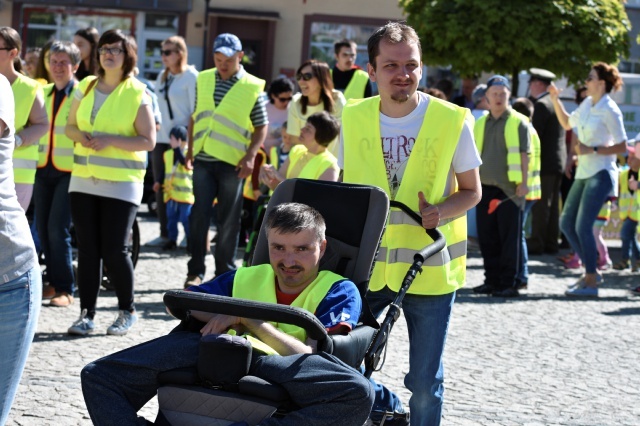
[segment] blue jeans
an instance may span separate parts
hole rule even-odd
[[[574,251],[578,254],[585,268],[586,273],[591,274],[596,273],[596,266],[598,253],[595,239],[592,229],[600,210],[613,188],[613,183],[607,171],[603,170],[586,179],[575,179],[567,197],[560,219],[560,227]]]
[[[40,310],[42,293],[42,284],[39,266],[34,266],[33,268],[18,278],[0,285],[0,346],[0,426],[5,424],[20,381],[34,335]]]
[[[517,282],[526,284],[528,281],[528,252],[525,228],[528,217],[531,211],[534,204],[536,204],[537,200],[527,200],[522,214],[522,236],[520,264],[519,270],[516,279]]]
[[[235,262],[242,207],[242,186],[243,180],[239,179],[234,166],[221,161],[209,162],[200,160],[196,160],[194,164],[193,177],[193,188],[195,200],[190,217],[190,230],[191,234],[190,243],[192,256],[188,263],[188,275],[196,275],[203,278],[205,273],[205,261],[207,237],[210,224],[213,201],[217,198],[217,241],[214,254],[216,276],[236,269]]]
[[[410,400],[411,426],[436,426],[440,424],[444,397],[444,378],[443,355],[451,313],[455,297],[455,292],[446,295],[434,296],[406,295],[402,303],[402,308],[407,324],[409,339],[409,371],[405,377],[404,384],[412,393]],[[377,318],[384,308],[393,301],[396,293],[386,287],[382,290],[368,293],[367,298],[372,312]],[[383,395],[377,391],[374,406],[380,406]]]
[[[47,270],[47,276],[51,285],[55,288],[56,292],[66,292],[73,295],[74,289],[74,279],[72,261],[72,253],[70,229],[71,220],[70,202],[68,192],[71,173],[65,175],[51,178],[36,177],[34,190],[35,212],[35,219],[42,249],[44,253]]]
[[[625,260],[631,259],[636,261],[640,260],[640,245],[637,239],[637,231],[638,223],[627,217],[623,222],[621,227],[620,236],[622,243],[622,259]]]
[[[196,367],[201,334],[182,330],[113,354],[88,364],[81,372],[82,389],[86,405],[94,425],[147,425],[146,420],[137,416],[137,411],[156,395],[158,374],[167,370]],[[287,390],[294,403],[301,408],[282,419],[267,419],[260,425],[318,425],[329,424],[362,425],[368,417],[373,401],[373,391],[367,379],[359,372],[330,355],[324,353],[283,356],[261,356],[254,353],[249,372],[250,374],[281,385]]]
[[[178,202],[174,200],[169,200],[166,204],[166,211],[167,225],[168,239],[171,241],[176,241],[178,236],[178,222],[182,223],[185,235],[188,239],[190,233],[189,224],[189,219],[192,207],[192,205],[187,203]]]

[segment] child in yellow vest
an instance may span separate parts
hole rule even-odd
[[[620,173],[619,185],[620,185],[618,202],[620,218],[622,222],[620,233],[620,237],[622,242],[622,259],[612,267],[617,270],[623,270],[631,266],[631,272],[637,272],[640,267],[640,245],[637,239],[638,234],[637,230],[640,207],[640,199],[637,193],[637,185],[640,166],[640,160],[634,154],[635,151],[629,150],[627,161],[629,168],[622,169]]]
[[[194,200],[193,189],[193,172],[185,167],[185,152],[187,145],[187,129],[183,126],[176,126],[169,132],[171,149],[166,151],[163,155],[165,167],[165,178],[163,186],[165,205],[166,203],[167,220],[168,242],[163,246],[163,250],[172,250],[177,248],[178,222],[182,223],[188,250],[189,226],[189,217]]]
[[[327,150],[328,145],[339,135],[340,127],[338,121],[324,110],[313,114],[307,118],[306,124],[301,130],[299,139],[301,143],[291,148],[289,156],[282,166],[277,170],[271,165],[263,165],[259,178],[272,190],[276,188],[279,183],[286,179],[295,178],[300,178],[333,181],[337,181],[339,174],[339,169],[336,157]]]

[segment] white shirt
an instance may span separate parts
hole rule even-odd
[[[579,140],[584,144],[590,147],[605,147],[617,144],[627,140],[622,114],[617,104],[606,94],[594,105],[591,97],[587,97],[569,117],[569,123],[577,132]],[[617,195],[618,170],[616,164],[616,155],[603,155],[594,153],[579,156],[575,179],[587,179],[602,170],[607,170],[612,178],[614,190],[613,196]]]
[[[400,185],[411,152],[424,120],[429,101],[428,96],[422,92],[417,92],[419,96],[418,105],[413,111],[404,117],[392,118],[380,113],[379,118],[383,155],[392,197],[394,197]],[[462,173],[480,166],[482,162],[474,141],[471,126],[465,121],[452,161],[447,182],[443,196],[450,194],[456,173]],[[341,130],[338,161],[339,168],[344,168],[344,152],[343,145],[344,136]]]
[[[188,126],[190,118],[194,111],[196,95],[196,83],[199,72],[192,66],[188,66],[186,70],[179,74],[168,73],[166,81],[162,82],[163,71],[158,75],[155,85],[155,92],[157,96],[162,118],[162,123],[160,129],[157,134],[157,144],[169,144],[169,132],[174,126],[179,125],[186,127]],[[173,120],[170,117],[166,94],[165,93],[168,86],[168,97],[173,115]]]

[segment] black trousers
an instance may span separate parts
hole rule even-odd
[[[532,207],[532,226],[531,235],[527,242],[529,253],[534,254],[541,254],[544,252],[555,253],[559,250],[558,238],[560,233],[559,226],[559,220],[560,212],[559,208],[560,198],[560,189],[563,174],[549,175],[541,176],[541,199]]]
[[[78,248],[78,270],[77,281],[81,302],[81,309],[87,309],[87,317],[94,318],[102,277],[102,260],[115,287],[119,310],[134,311],[134,270],[132,261],[127,249],[127,242],[138,208],[135,204],[116,199],[76,192],[70,192],[71,214],[75,229]]]
[[[511,200],[504,201],[489,215],[490,202],[494,199],[503,200],[507,198],[504,192],[496,186],[482,185],[482,198],[476,209],[476,217],[479,243],[484,263],[485,273],[485,283],[493,286],[497,289],[503,289],[515,286],[519,268],[521,253],[522,225],[522,210]]]
[[[151,158],[154,181],[163,185],[165,176],[164,152],[170,149],[170,145],[167,143],[157,143],[152,152],[152,160]],[[163,190],[159,190],[155,194],[157,209],[157,216],[159,221],[160,233],[160,237],[168,238],[166,206],[164,200],[164,195]]]

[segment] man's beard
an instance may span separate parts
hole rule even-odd
[[[394,101],[398,103],[404,103],[408,101],[411,97],[411,94],[407,93],[393,93],[390,98]]]

